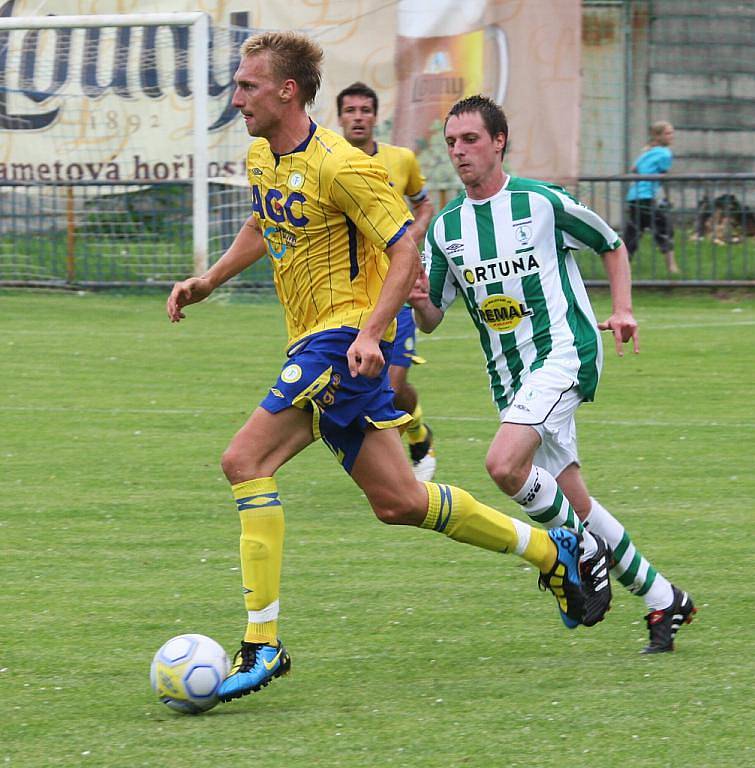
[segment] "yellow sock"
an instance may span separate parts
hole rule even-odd
[[[405,430],[409,444],[414,444],[422,442],[427,438],[427,429],[422,420],[423,412],[420,404],[418,403],[414,411],[411,415],[412,420],[408,424]]]
[[[245,607],[248,612],[248,622],[244,638],[246,642],[264,643],[275,645],[277,641],[280,580],[284,534],[284,513],[278,494],[276,481],[272,478],[260,478],[233,485],[232,489],[241,520],[240,555]]]
[[[556,547],[544,530],[536,529],[521,521],[517,520],[479,502],[467,492],[453,486],[424,482],[428,492],[428,512],[422,527],[441,532],[455,540],[498,552],[512,552],[522,557],[543,572],[549,572],[556,561],[557,552]]]

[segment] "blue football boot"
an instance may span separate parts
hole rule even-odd
[[[581,550],[581,536],[563,528],[551,528],[547,534],[557,547],[557,560],[549,572],[540,574],[538,583],[541,590],[549,589],[556,598],[562,620],[567,628],[573,629],[582,623],[585,611],[585,598],[580,577],[579,561]]]
[[[285,648],[280,642],[276,646],[246,642],[242,642],[240,650],[236,653],[232,667],[228,675],[218,688],[218,698],[224,702],[255,692],[268,685],[272,679],[288,674],[291,667],[291,659]]]

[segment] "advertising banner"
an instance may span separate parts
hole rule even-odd
[[[318,39],[325,52],[323,87],[312,112],[314,120],[337,128],[335,97],[339,90],[358,79],[372,86],[379,94],[378,139],[414,148],[431,185],[457,184],[446,154],[442,128],[446,111],[458,98],[480,92],[502,103],[509,119],[510,138],[506,167],[518,175],[565,180],[577,176],[579,124],[580,0],[402,0],[388,4],[379,0],[340,2],[297,0],[288,3],[218,0],[0,0],[0,17],[204,11],[211,19],[207,126],[194,126],[191,87],[192,48],[186,28],[151,28],[0,31],[0,181],[96,181],[188,179],[193,174],[192,135],[195,129],[208,131],[210,176],[242,176],[243,158],[249,139],[231,104],[239,45],[250,32],[267,29],[299,29]]]

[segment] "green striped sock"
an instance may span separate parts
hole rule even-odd
[[[614,517],[596,500],[591,497],[592,508],[584,522],[588,529],[604,537],[613,550],[615,563],[613,574],[618,581],[632,593],[642,597],[650,610],[659,610],[668,607],[672,603],[673,595],[671,585],[665,577],[657,571],[635,546],[628,533],[618,520]]]

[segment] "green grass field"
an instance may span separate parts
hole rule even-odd
[[[644,658],[637,653],[646,640],[643,602],[615,585],[614,607],[601,626],[569,632],[561,624],[552,597],[538,593],[535,573],[515,557],[496,556],[423,531],[383,527],[323,445],[312,446],[278,474],[287,516],[281,632],[293,659],[293,675],[260,692],[197,717],[177,715],[156,701],[147,681],[151,656],[169,636],[190,631],[212,635],[233,654],[245,624],[238,565],[238,518],[219,465],[219,454],[279,372],[284,341],[278,305],[217,300],[190,309],[187,321],[173,327],[164,316],[164,296],[120,296],[2,292],[0,296],[1,359],[0,652],[0,766],[254,766],[281,767],[595,767],[743,766],[755,763],[751,708],[753,684],[753,563],[755,302],[748,296],[638,294],[635,309],[642,328],[642,354],[618,359],[608,342],[599,402],[580,408],[581,453],[592,492],[623,521],[650,560],[694,596],[700,610],[694,623],[680,631],[676,653]],[[462,485],[487,502],[518,515],[485,475],[484,456],[497,424],[472,327],[461,309],[419,347],[430,363],[411,372],[438,441],[439,479]],[[609,302],[598,294],[595,309],[605,315]]]
[[[632,273],[634,281],[733,281],[755,281],[755,247],[752,240],[745,239],[741,242],[718,245],[707,239],[695,241],[690,238],[691,232],[679,229],[675,237],[675,254],[681,272],[678,276],[669,275],[665,263],[665,258],[653,241],[651,234],[646,232],[641,239],[638,250],[632,260]],[[586,280],[605,280],[605,273],[600,256],[591,250],[578,253],[579,268]]]

